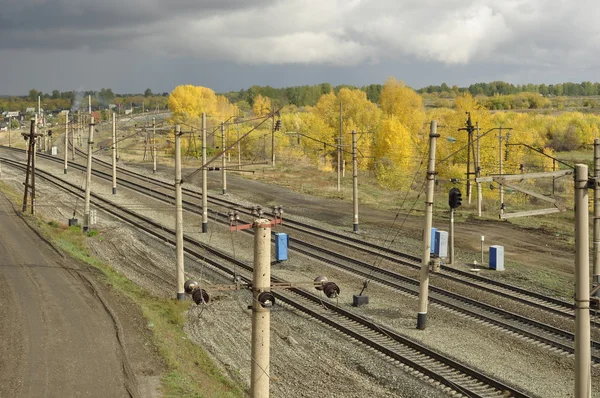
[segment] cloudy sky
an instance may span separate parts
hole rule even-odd
[[[514,83],[555,83],[569,81],[600,81],[600,22],[600,1],[596,0],[27,0],[0,0],[0,95],[26,93],[31,87],[42,91],[111,88],[117,93],[142,92],[147,86],[155,92],[171,91],[178,84],[204,85],[220,92],[260,85],[285,86],[322,83],[363,85],[384,82],[387,77],[393,76],[416,88],[444,82],[461,86],[483,81],[502,80]]]

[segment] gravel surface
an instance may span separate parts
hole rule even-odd
[[[359,397],[435,397],[444,395],[441,390],[408,373],[399,366],[340,334],[282,305],[272,311],[271,390],[274,397],[312,397],[316,396]],[[415,297],[404,295],[373,283],[367,288],[371,304],[353,310],[437,350],[530,392],[534,396],[551,398],[572,396],[574,371],[573,358],[553,353],[509,334],[430,305],[427,330],[416,331],[417,301]],[[251,298],[248,291],[217,294],[208,307],[194,307],[190,310],[186,330],[190,338],[202,345],[231,377],[249,386],[251,311],[246,310]],[[160,296],[174,296],[175,262],[175,249],[108,217],[99,212],[97,228],[102,232],[89,241],[95,253],[142,286]],[[319,275],[325,275],[339,284],[342,291],[337,303],[344,308],[351,308],[352,295],[360,291],[362,280],[347,273],[297,255],[292,255],[289,261],[273,266],[273,275],[292,281],[308,281]],[[209,234],[201,234],[199,217],[185,212],[184,225],[187,234],[210,245],[235,254],[238,259],[252,261],[252,236],[241,232],[231,233],[224,227],[209,220]],[[169,228],[174,228],[173,208],[120,188],[116,196],[110,195],[110,185],[94,179],[94,190],[145,215],[151,216]],[[75,201],[38,181],[38,203],[42,204],[39,209],[46,217],[64,222],[71,217]],[[212,283],[224,283],[229,281],[200,262],[186,259],[187,275]],[[16,189],[22,190],[22,176],[3,166],[3,181],[13,182]],[[378,227],[366,225],[360,225],[364,235],[383,240],[388,235]],[[420,251],[419,240],[405,236],[396,238],[399,245]],[[40,161],[40,166],[62,176],[62,165]],[[302,201],[302,206],[312,203],[320,215],[327,206],[321,200]],[[65,178],[81,183],[81,173],[70,172]],[[593,391],[599,394],[600,385],[594,380]],[[168,182],[173,174],[169,171],[162,175]],[[248,191],[243,194],[247,201],[253,195]],[[283,198],[292,194],[281,188]],[[264,192],[259,182],[256,191]],[[285,212],[292,213],[295,207],[291,206]],[[304,221],[310,220],[303,209]],[[235,199],[234,195],[228,193],[227,198]],[[263,206],[274,204],[261,202]]]

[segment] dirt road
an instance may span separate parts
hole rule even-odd
[[[4,196],[0,196],[0,397],[121,397],[140,396],[134,373],[129,363],[124,345],[123,329],[118,317],[104,297],[103,288],[89,276],[89,270],[56,252],[28,227]]]

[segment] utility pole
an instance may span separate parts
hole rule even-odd
[[[337,191],[340,192],[341,190],[341,179],[342,159],[342,152],[341,154],[342,146],[342,138],[343,122],[342,109],[343,104],[340,100],[339,118],[340,116],[340,126],[339,137],[337,140]]]
[[[591,341],[590,322],[589,266],[589,231],[588,198],[588,166],[583,164],[575,164],[575,236],[576,248],[575,271],[576,284],[575,289],[575,314],[576,318],[575,333],[575,398],[591,398],[591,354],[590,345]]]
[[[12,121],[12,117],[9,117],[8,130],[8,146],[11,147],[11,139]]]
[[[600,139],[596,138],[594,141],[594,178],[595,176],[594,185],[593,218],[593,258],[592,287],[596,287],[600,282],[600,189],[599,185],[600,179]]]
[[[38,117],[41,123],[41,115],[42,117],[41,110],[41,96],[38,96]]]
[[[476,178],[479,178],[481,175],[481,160],[480,155],[481,157],[480,146],[480,132],[479,121],[476,124],[477,133],[476,148]],[[482,217],[482,186],[480,181],[477,181],[477,205],[478,217]]]
[[[72,161],[75,161],[75,131],[76,129],[75,122],[74,120],[71,124],[71,145]]]
[[[91,97],[91,95],[88,95],[89,111],[90,116],[92,113]]]
[[[502,146],[502,142],[503,138],[502,133],[502,127],[499,128],[500,132],[498,137],[499,139],[499,172],[500,178],[503,174],[503,165]],[[504,193],[503,184],[499,182],[499,200],[500,202],[499,215],[501,219],[504,212]]]
[[[31,213],[35,215],[35,157],[36,129],[36,119],[31,119],[30,131],[29,134],[25,133],[22,133],[25,139],[28,139],[27,148],[28,146],[27,157],[27,164],[25,181],[24,186],[25,187],[22,207],[22,211],[26,213],[27,209],[28,193],[31,188]],[[29,182],[31,177],[31,183]]]
[[[65,116],[65,134],[64,161],[64,174],[67,174],[68,162],[68,138],[69,128],[68,130],[69,124],[69,112],[67,109]]]
[[[241,170],[242,166],[241,161],[241,151],[240,134],[239,123],[236,124],[237,132],[237,141],[238,159],[238,170]]]
[[[88,148],[86,177],[85,194],[84,217],[83,228],[83,232],[88,232],[90,225],[90,207],[91,185],[92,158],[93,142],[93,136],[95,123],[93,117],[91,117],[89,127]]]
[[[206,150],[207,139],[206,122],[206,113],[203,112],[202,115],[202,234],[207,232],[208,219],[207,190],[207,170],[206,163],[207,159]]]
[[[175,131],[175,185],[176,207],[176,241],[177,263],[177,300],[185,300],[184,285],[184,268],[183,225],[182,202],[182,183],[181,160],[181,135],[180,126],[176,124]]]
[[[429,158],[427,176],[427,193],[425,207],[425,226],[423,232],[423,253],[421,265],[420,280],[419,303],[419,307],[417,323],[417,329],[424,330],[426,326],[428,300],[429,278],[429,268],[431,245],[431,233],[433,210],[435,175],[436,139],[440,136],[437,133],[437,121],[432,120],[430,127],[430,143]]]
[[[116,120],[114,112],[112,114],[112,195],[116,195],[117,184],[116,171],[117,173],[116,166]]]
[[[152,147],[153,168],[153,174],[156,174],[157,157],[156,154],[156,121],[154,117],[153,116],[152,123],[153,132]]]
[[[272,128],[271,147],[271,155],[272,167],[275,167],[275,141],[274,137],[275,131],[275,115],[273,115],[272,118]]]
[[[353,217],[353,231],[358,232],[359,228],[358,205],[358,176],[357,153],[357,149],[356,130],[352,130],[352,147],[353,169],[353,208],[354,212]]]
[[[473,146],[473,133],[475,129],[472,123],[471,112],[465,112],[468,116],[465,128],[459,128],[458,131],[467,131],[468,135],[467,140],[467,171],[466,175],[467,179],[467,189],[468,203],[471,203],[472,194],[471,179],[472,172],[471,171],[471,155],[474,151]],[[475,156],[472,157],[475,158]]]
[[[222,173],[222,194],[226,194],[227,187],[226,178],[226,162],[225,147],[226,143],[225,134],[225,129],[224,122],[222,122],[221,125],[222,151],[223,149],[222,158],[222,165],[221,169]],[[273,167],[274,165],[274,151],[273,153]]]
[[[258,398],[269,397],[270,361],[270,308],[261,305],[260,295],[271,290],[270,274],[271,250],[271,221],[259,217],[254,223],[255,234],[254,249],[254,263],[252,292],[253,296],[252,305],[252,338],[251,357],[252,361],[251,372],[251,397]]]

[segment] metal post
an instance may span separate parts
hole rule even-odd
[[[115,195],[117,188],[117,170],[116,159],[117,161],[116,154],[116,119],[113,111],[112,118],[112,194]]]
[[[180,126],[176,124],[175,131],[175,185],[176,207],[176,241],[177,263],[177,294],[176,296],[178,300],[185,300],[184,283],[184,268],[183,225],[182,202],[182,183],[181,160],[181,135]]]
[[[12,123],[12,119],[13,118],[9,117],[8,132],[8,146],[11,147],[11,137]]]
[[[476,124],[477,131],[476,152],[476,178],[481,177],[481,163],[480,140],[480,132],[479,121]],[[477,205],[478,217],[482,217],[482,186],[481,182],[477,182]]]
[[[576,283],[575,288],[575,314],[576,318],[575,333],[575,398],[591,398],[591,352],[590,317],[589,276],[589,232],[588,187],[588,166],[583,164],[575,164],[575,237],[576,247],[575,270]]]
[[[430,129],[430,146],[428,167],[427,176],[427,193],[425,207],[425,225],[423,233],[423,253],[421,265],[420,280],[419,303],[419,309],[417,323],[417,329],[424,330],[426,327],[426,323],[428,300],[429,274],[429,268],[431,244],[431,233],[433,210],[435,175],[436,140],[439,136],[437,133],[437,122],[432,119]]]
[[[473,128],[471,124],[470,113],[469,116],[467,130],[468,134],[467,157],[467,184],[466,184],[468,204],[471,204],[472,195],[471,178],[471,151],[473,143]]]
[[[357,155],[357,151],[356,130],[352,130],[352,147],[353,169],[353,208],[354,212],[353,217],[353,231],[358,232],[359,228],[358,205],[358,174]]]
[[[449,265],[453,265],[454,263],[454,214],[455,210],[454,208],[450,208],[450,216],[449,237]]]
[[[37,114],[35,118],[34,132],[33,136],[30,140],[34,143],[31,148],[32,155],[31,174],[31,214],[35,216],[36,204],[35,184],[36,164],[36,155],[37,149],[36,147],[38,130],[37,132],[38,125]]]
[[[222,194],[226,194],[227,187],[226,176],[226,157],[225,150],[226,146],[225,131],[225,126],[223,121],[221,124],[222,146],[223,153],[222,154],[222,165],[221,169],[222,173]],[[274,154],[273,156],[273,163],[274,161]]]
[[[157,162],[156,149],[156,121],[154,117],[153,116],[152,123],[153,132],[152,147],[153,168],[153,172],[155,175],[156,171]]]
[[[503,165],[502,146],[502,142],[503,138],[502,133],[502,127],[500,127],[499,142],[499,173],[500,177],[502,177],[503,171]],[[503,185],[504,184],[500,183],[498,189],[499,187],[499,191],[500,207],[499,212],[500,218],[501,218],[504,212],[504,192]]]
[[[600,187],[598,186],[600,179],[600,139],[596,138],[594,141],[594,175],[595,179],[594,184],[593,221],[593,259],[592,286],[595,287],[600,283]]]
[[[206,150],[207,137],[206,124],[206,113],[202,113],[202,234],[207,232],[208,217],[207,192],[207,172],[206,163],[207,159]]]
[[[271,231],[271,224],[269,220],[260,218],[254,221],[255,236],[254,243],[254,266],[252,292],[253,296],[252,309],[253,315],[252,319],[251,376],[251,398],[269,398],[270,366],[270,308],[262,306],[259,300],[259,294],[270,291]]]
[[[69,112],[67,109],[65,116],[65,134],[64,161],[64,174],[67,174],[68,162],[68,132],[69,134],[68,128],[69,124],[68,121],[69,116]]]
[[[83,227],[83,232],[88,232],[90,225],[90,207],[91,185],[92,158],[94,125],[95,127],[94,119],[92,116],[90,119],[89,130],[88,144],[87,165],[86,177],[85,194],[84,216]]]

